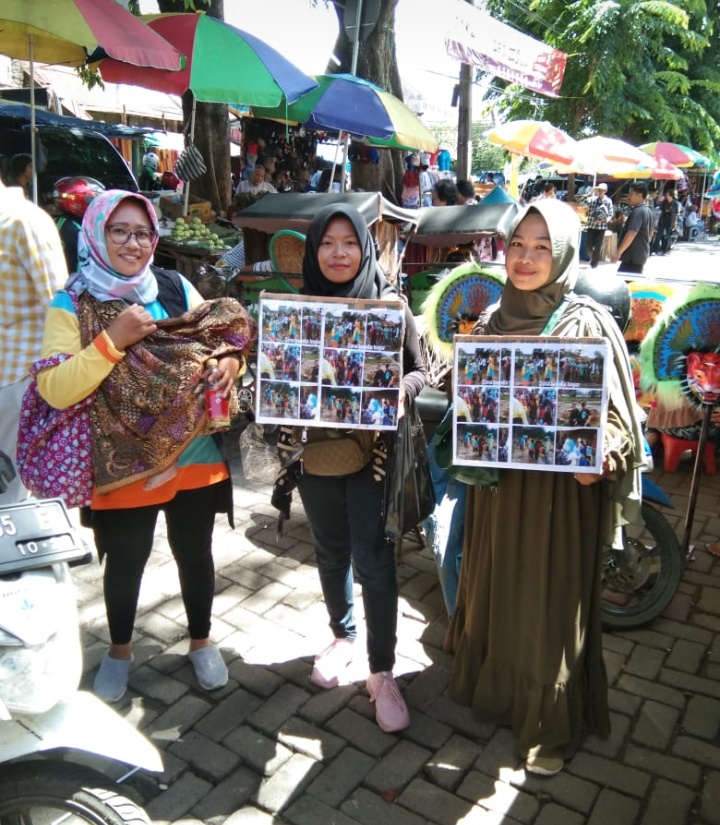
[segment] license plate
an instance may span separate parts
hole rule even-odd
[[[87,554],[75,531],[62,501],[58,499],[42,500],[30,500],[0,508],[0,575],[50,563],[79,560]]]

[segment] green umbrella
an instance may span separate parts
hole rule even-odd
[[[103,60],[99,65],[101,76],[108,82],[135,85],[181,96],[188,88],[198,101],[255,106],[277,106],[284,100],[294,101],[317,85],[313,79],[303,73],[282,55],[263,41],[216,18],[203,14],[172,13],[160,15],[145,15],[141,18],[151,29],[177,48],[187,59],[186,69],[176,72],[167,72],[133,66],[114,60]]]

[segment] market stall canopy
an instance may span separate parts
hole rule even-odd
[[[386,199],[378,192],[332,193],[322,194],[300,193],[269,193],[250,206],[236,213],[232,220],[233,224],[244,229],[252,229],[268,233],[274,233],[283,229],[290,229],[305,233],[311,221],[319,209],[330,204],[341,203],[354,207],[361,213],[370,227],[379,221],[416,225],[420,217],[419,210],[404,209],[395,205]]]
[[[463,205],[440,207],[425,207],[419,210],[420,216],[416,232],[412,236],[410,240],[415,243],[431,246],[445,246],[466,244],[483,235],[499,234],[505,236],[520,207],[516,201],[505,203],[487,204],[482,203],[472,206]]]
[[[287,123],[302,124],[307,128],[318,131],[344,132],[361,138],[366,136],[373,145],[399,149],[420,150],[434,152],[438,147],[438,141],[417,116],[398,98],[376,85],[354,75],[344,74],[325,74],[316,77],[317,87],[294,102],[287,100],[273,107],[253,106],[253,116]]]

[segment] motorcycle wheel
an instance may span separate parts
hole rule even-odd
[[[84,822],[93,825],[151,825],[148,816],[140,806],[118,792],[118,787],[103,775],[89,769],[66,763],[45,760],[20,763],[2,767],[0,778],[0,825],[50,825],[61,822],[65,825],[79,825]]]
[[[684,562],[679,542],[672,528],[663,515],[648,503],[643,503],[641,510],[644,527],[629,525],[623,529],[624,541],[624,551],[609,551],[603,560],[602,587],[602,622],[606,629],[623,629],[639,627],[648,623],[658,616],[674,597],[682,577]]]

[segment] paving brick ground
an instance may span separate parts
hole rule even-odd
[[[326,693],[309,683],[312,656],[330,640],[307,525],[297,500],[284,540],[277,543],[268,487],[244,484],[238,472],[234,531],[220,518],[216,530],[217,592],[213,633],[230,667],[229,686],[210,695],[198,690],[185,656],[186,642],[175,568],[161,529],[143,584],[130,690],[117,709],[154,741],[164,754],[164,774],[137,774],[128,781],[156,823],[227,823],[231,825],[441,825],[483,823],[515,825],[720,825],[720,560],[705,552],[704,542],[720,539],[720,476],[702,477],[692,537],[696,549],[673,603],[648,628],[605,634],[605,650],[611,686],[612,734],[605,742],[591,737],[562,773],[550,779],[525,775],[510,731],[478,723],[446,696],[450,659],[441,649],[447,622],[433,560],[429,552],[407,539],[399,569],[401,611],[397,672],[412,713],[412,727],[398,736],[379,731],[364,686],[363,655],[359,656],[352,684]],[[88,686],[107,641],[99,564],[77,570],[86,663],[83,686]],[[686,457],[675,474],[656,469],[653,476],[672,497],[677,508],[667,514],[678,537],[682,537],[693,462]]]

